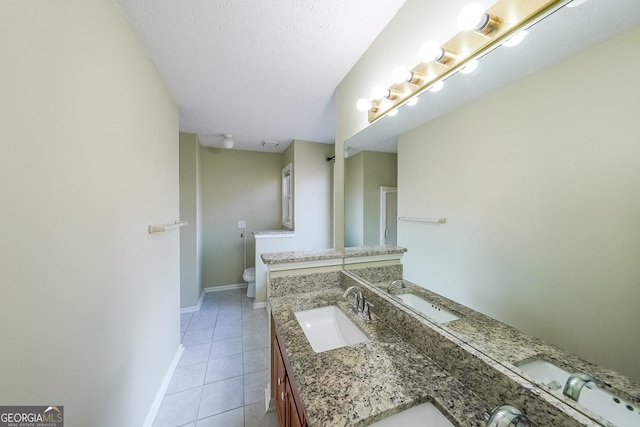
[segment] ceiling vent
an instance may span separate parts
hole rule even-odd
[[[262,142],[263,147],[268,148],[277,148],[279,144],[278,142],[274,141],[263,140],[263,144]]]

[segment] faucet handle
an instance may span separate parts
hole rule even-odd
[[[365,317],[366,320],[371,320],[371,313],[370,308],[375,306],[371,303],[370,302],[365,300],[364,302],[364,306],[363,313]]]
[[[354,302],[355,303],[353,303],[356,308],[356,309],[360,309],[361,305],[362,307],[363,298],[361,293],[360,292],[356,292],[358,293],[355,293]]]

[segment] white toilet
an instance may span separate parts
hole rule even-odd
[[[255,267],[249,267],[251,268],[246,268],[243,273],[243,280],[244,280],[248,283],[247,296],[253,298],[255,298],[256,291],[255,284]]]

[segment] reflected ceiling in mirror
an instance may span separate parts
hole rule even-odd
[[[456,109],[490,92],[510,85],[530,75],[632,29],[640,25],[640,3],[636,0],[590,0],[578,7],[563,7],[530,28],[529,34],[519,45],[512,47],[499,46],[482,57],[477,69],[469,74],[457,73],[447,78],[443,89],[438,92],[424,92],[416,105],[400,107],[398,115],[392,117],[386,116],[378,120],[347,140],[346,145],[352,155],[360,151],[397,152],[397,136]]]

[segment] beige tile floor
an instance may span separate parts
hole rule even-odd
[[[265,413],[264,390],[269,380],[269,350],[268,319],[266,309],[253,309],[253,299],[246,297],[246,290],[239,289],[207,293],[198,312],[181,314],[181,334],[182,344],[185,348],[154,421],[153,427],[278,427],[276,412]]]

